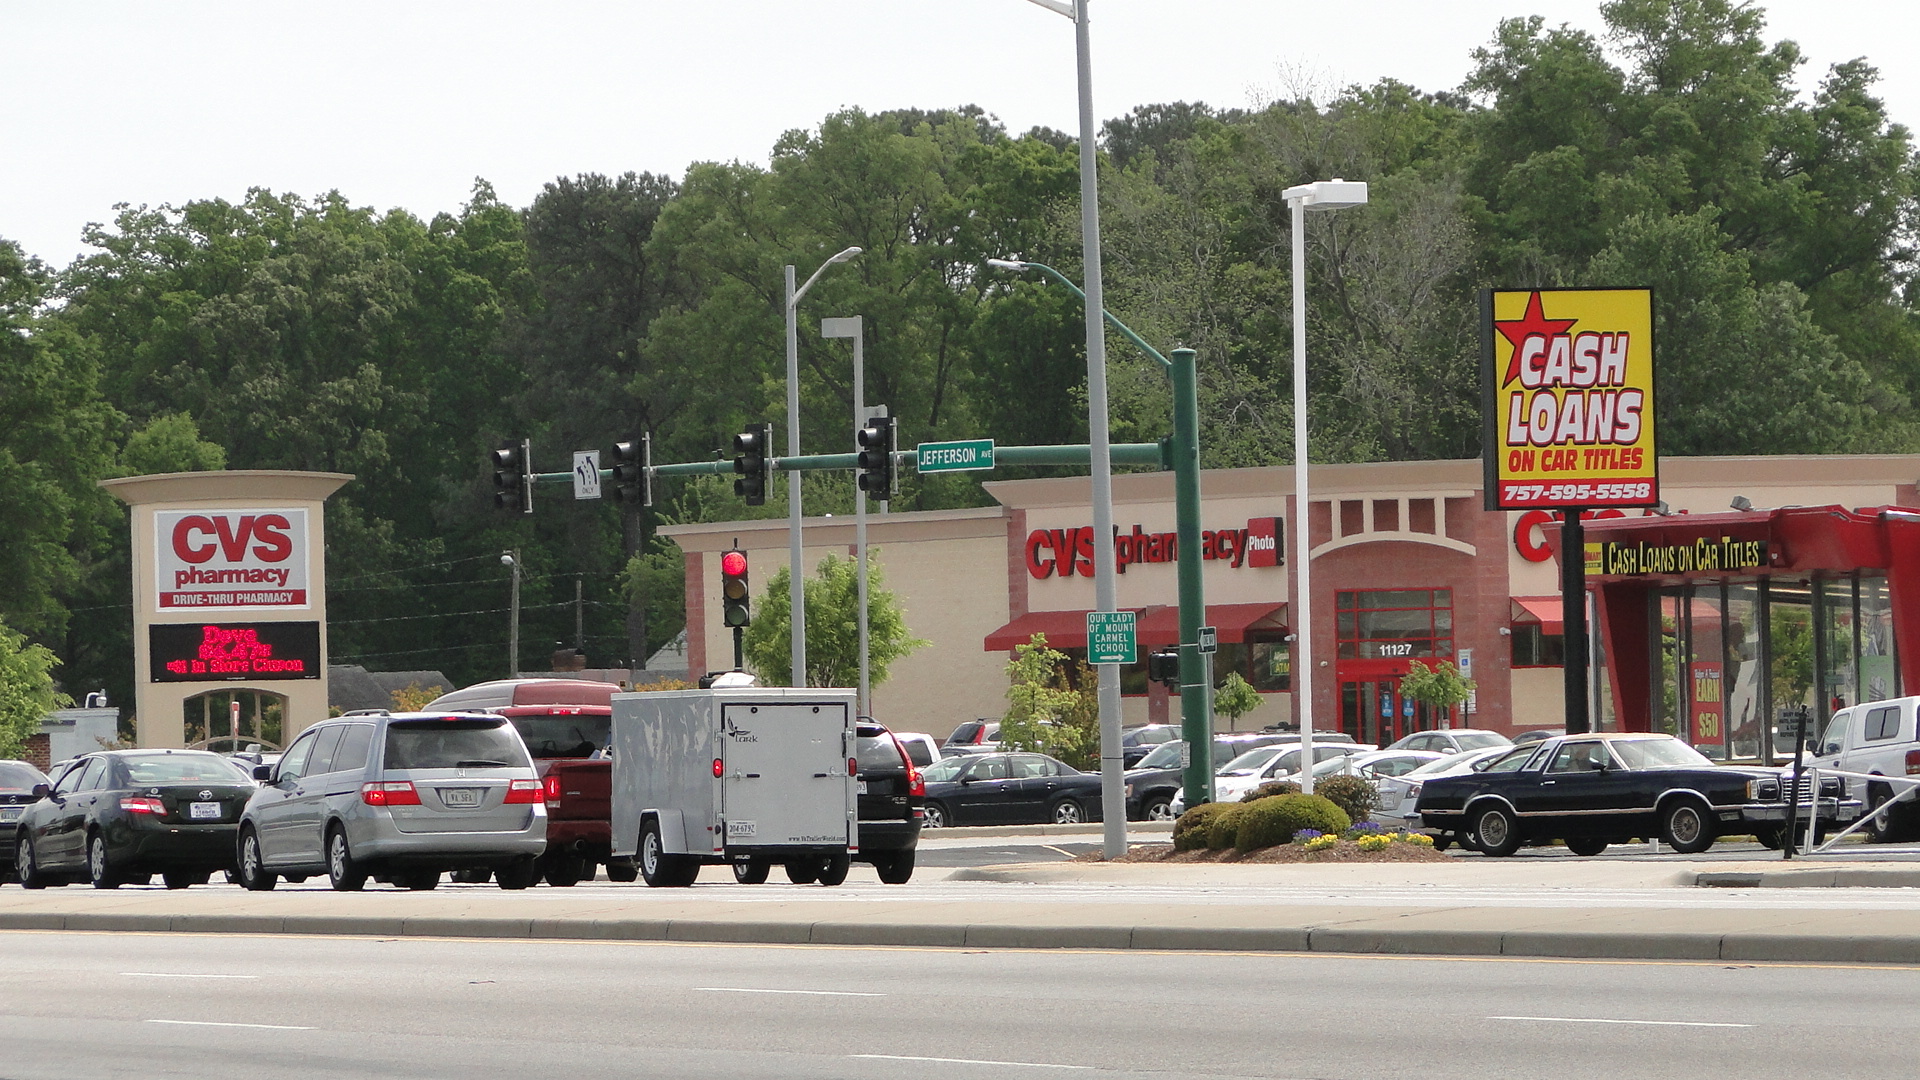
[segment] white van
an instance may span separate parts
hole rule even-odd
[[[1821,734],[1807,765],[1875,775],[1920,777],[1920,733],[1916,729],[1920,698],[1911,696],[1850,706],[1835,713]],[[1871,822],[1863,829],[1876,840],[1892,840],[1920,836],[1920,794],[1910,795],[1880,820]],[[1908,786],[1849,779],[1849,796],[1859,799],[1868,814]]]

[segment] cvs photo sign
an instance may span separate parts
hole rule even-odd
[[[203,609],[303,609],[309,607],[310,569],[307,509],[239,509],[158,511],[155,516],[157,609],[164,610]]]

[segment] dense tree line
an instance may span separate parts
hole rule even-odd
[[[678,555],[651,532],[659,522],[747,516],[724,479],[663,485],[656,509],[573,501],[563,487],[541,487],[530,518],[494,513],[484,455],[505,438],[532,437],[540,471],[565,470],[571,452],[649,433],[657,462],[714,459],[746,422],[785,417],[782,265],[811,269],[850,243],[866,253],[824,275],[801,309],[803,428],[809,453],[851,448],[849,346],[819,339],[819,317],[864,315],[868,400],[890,404],[908,442],[980,435],[1015,444],[1084,441],[1082,313],[1067,290],[985,265],[995,256],[1039,260],[1079,277],[1078,170],[1074,140],[1047,129],[1016,135],[978,108],[840,112],[778,141],[767,164],[697,163],[679,178],[640,174],[555,179],[524,209],[502,204],[484,181],[458,214],[377,213],[336,192],[314,199],[267,192],[121,212],[85,234],[93,254],[56,273],[0,240],[0,619],[58,654],[66,687],[131,692],[126,513],[94,485],[102,476],[223,467],[339,470],[357,476],[328,506],[333,658],[381,669],[438,668],[462,682],[505,672],[506,548],[520,551],[526,575],[522,665],[541,668],[550,642],[573,645],[578,581],[590,663],[634,660],[680,629]],[[1468,457],[1478,453],[1476,292],[1483,287],[1644,284],[1655,287],[1663,449],[1679,455],[1920,450],[1920,333],[1913,302],[1917,162],[1908,131],[1885,115],[1864,60],[1809,77],[1793,44],[1767,41],[1762,11],[1722,0],[1614,0],[1602,38],[1524,18],[1501,23],[1459,90],[1427,93],[1392,81],[1237,111],[1184,102],[1140,109],[1105,124],[1101,182],[1109,307],[1152,342],[1200,351],[1205,463],[1232,467],[1290,460],[1289,185],[1336,175],[1371,182],[1368,208],[1313,221],[1309,232],[1314,456],[1328,461]],[[1115,438],[1141,442],[1168,431],[1165,378],[1118,337],[1109,346]],[[956,474],[906,482],[905,507],[979,504],[977,479]],[[810,512],[850,506],[846,477],[809,477]]]

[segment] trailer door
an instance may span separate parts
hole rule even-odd
[[[801,844],[812,845],[843,845],[849,842],[848,708],[841,702],[809,703],[770,702],[757,704],[727,704],[722,706],[723,773],[722,814],[726,822],[726,844],[731,847]]]

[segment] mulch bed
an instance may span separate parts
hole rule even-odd
[[[1333,847],[1317,851],[1309,851],[1301,844],[1281,845],[1243,853],[1230,848],[1223,851],[1198,850],[1175,852],[1170,844],[1134,844],[1125,855],[1115,860],[1107,860],[1097,851],[1075,856],[1074,862],[1096,863],[1108,861],[1134,863],[1247,863],[1269,864],[1290,863],[1400,863],[1449,861],[1449,856],[1428,846],[1408,843],[1394,843],[1379,851],[1364,851],[1353,841],[1343,841]]]

